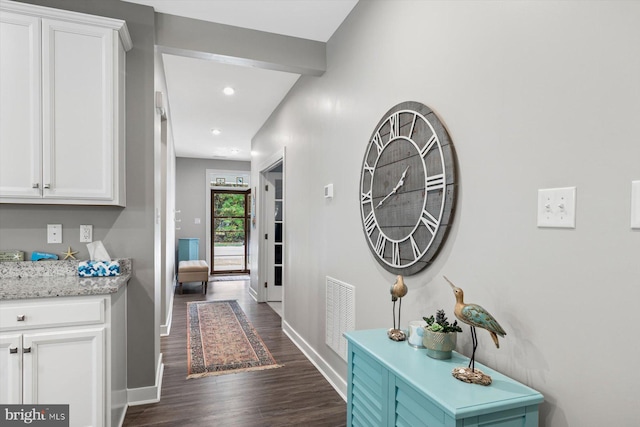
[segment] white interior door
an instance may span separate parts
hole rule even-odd
[[[265,200],[266,204],[266,220],[267,260],[267,301],[282,301],[283,288],[284,262],[284,199],[283,174],[280,168],[276,168],[276,171],[267,172],[266,177],[267,183],[266,196]]]

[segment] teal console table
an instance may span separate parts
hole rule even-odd
[[[492,377],[492,384],[488,386],[464,383],[453,377],[451,373],[455,367],[468,365],[469,359],[455,352],[451,360],[438,360],[428,357],[424,349],[416,349],[403,342],[396,342],[387,338],[386,329],[353,331],[344,334],[348,342],[348,379],[347,426],[380,426],[432,427],[436,426],[457,427],[481,426],[520,427],[538,427],[538,405],[544,401],[540,393],[497,372],[476,362],[476,367]]]

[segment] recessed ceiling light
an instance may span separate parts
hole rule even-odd
[[[234,94],[235,92],[234,88],[230,87],[225,87],[223,90],[223,92],[224,94],[229,96]]]
[[[219,129],[211,129],[211,133],[216,136],[221,134],[221,130]]]

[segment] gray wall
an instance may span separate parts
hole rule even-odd
[[[199,238],[199,258],[204,260],[206,252],[206,218],[208,207],[206,201],[206,196],[208,189],[206,182],[206,169],[217,170],[250,171],[250,162],[222,160],[215,160],[188,158],[176,158],[176,209],[181,213],[176,213],[176,217],[182,221],[178,225],[181,230],[176,230],[176,246],[179,238]],[[200,224],[194,224],[195,218],[200,218]]]
[[[79,224],[94,224],[94,240],[102,240],[112,257],[129,257],[133,259],[133,276],[128,286],[128,388],[151,386],[155,381],[158,336],[156,332],[154,290],[154,145],[153,125],[154,121],[153,97],[154,81],[153,65],[154,61],[154,12],[151,8],[118,1],[82,0],[36,0],[24,2],[126,20],[135,47],[127,53],[126,86],[126,115],[127,208],[26,205],[0,205],[0,240],[2,248],[24,249],[29,254],[34,250],[62,253],[70,246],[79,251],[78,259],[89,258],[85,243],[79,243]],[[46,223],[59,223],[63,225],[63,244],[46,244]]]
[[[640,100],[640,60],[638,54],[640,7],[639,2],[361,1],[327,46],[327,72],[321,77],[303,76],[255,138],[251,149],[263,154],[252,159],[253,167],[286,144],[286,272],[284,320],[332,367],[346,377],[346,364],[324,344],[325,277],[331,276],[356,286],[356,328],[361,329],[391,327],[390,285],[395,279],[374,260],[366,245],[359,215],[359,176],[366,143],[376,123],[391,106],[408,99],[428,104],[447,126],[457,151],[460,170],[458,208],[449,238],[435,263],[419,274],[405,278],[409,289],[403,305],[403,326],[442,307],[453,318],[454,296],[442,276],[446,275],[465,290],[466,299],[490,310],[509,333],[497,350],[486,332],[479,331],[478,360],[542,392],[546,397],[541,409],[541,426],[629,426],[637,424],[638,377],[633,365],[640,357],[640,344],[637,339],[635,301],[640,300],[639,272],[640,231],[630,229],[630,181],[640,179]],[[536,228],[537,189],[576,185],[577,189],[577,225],[575,230]],[[458,350],[470,355],[470,336],[467,328],[459,338]],[[334,199],[324,201],[323,186],[334,183]]]

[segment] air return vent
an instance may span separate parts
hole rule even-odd
[[[346,361],[347,359],[347,343],[342,333],[355,329],[355,291],[354,287],[338,280],[327,276],[326,281],[326,344]]]

